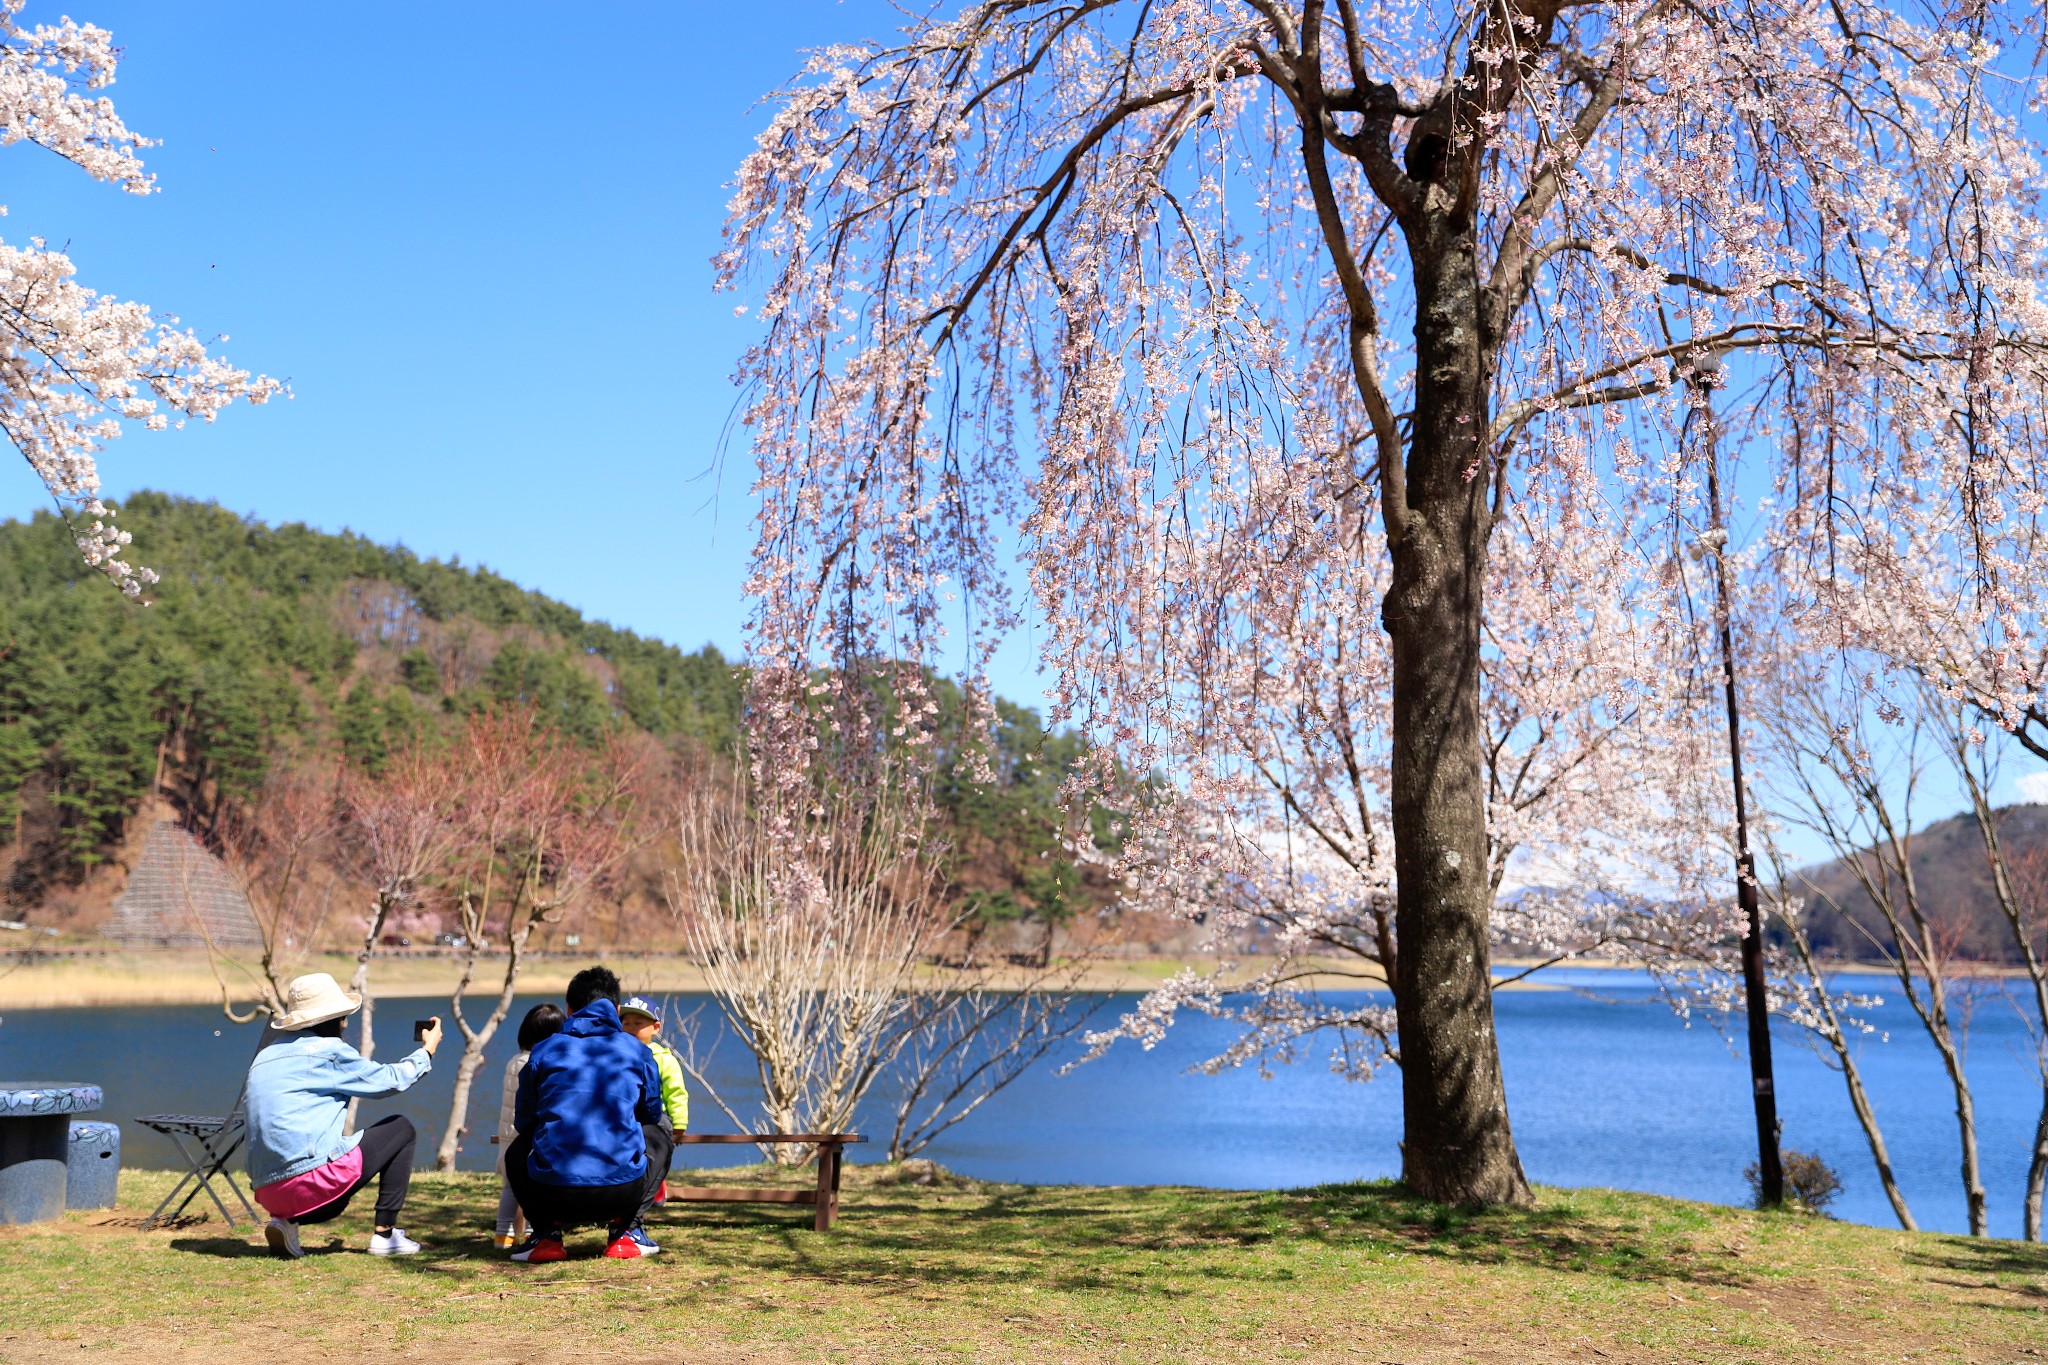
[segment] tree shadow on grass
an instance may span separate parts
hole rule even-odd
[[[1368,1239],[1384,1243],[1392,1250],[1467,1265],[1515,1265],[1629,1281],[1678,1281],[1731,1288],[1752,1278],[1737,1249],[1701,1245],[1700,1235],[1714,1232],[1714,1216],[1677,1203],[1651,1210],[1600,1191],[1579,1191],[1562,1200],[1550,1195],[1531,1208],[1466,1209],[1430,1202],[1394,1181],[1321,1186],[1271,1195],[1258,1212],[1295,1239],[1330,1243]]]
[[[1268,1258],[1206,1254],[1303,1243],[1374,1253],[1428,1256],[1467,1265],[1521,1265],[1612,1280],[1686,1282],[1732,1287],[1752,1278],[1738,1248],[1703,1246],[1697,1234],[1714,1230],[1712,1216],[1680,1206],[1650,1212],[1596,1196],[1516,1210],[1465,1211],[1420,1200],[1395,1183],[1383,1182],[1255,1193],[1154,1189],[990,1188],[977,1198],[940,1203],[895,1189],[861,1190],[834,1231],[821,1237],[791,1219],[765,1239],[761,1234],[787,1216],[728,1207],[666,1215],[659,1232],[729,1274],[765,1269],[855,1283],[886,1293],[1025,1278],[1058,1291],[1111,1289],[1167,1298],[1196,1293],[1200,1280],[1288,1280],[1295,1271]],[[1178,1267],[1179,1284],[1157,1274]]]
[[[1656,1217],[1593,1194],[1529,1209],[1463,1210],[1422,1200],[1392,1181],[1240,1194],[1207,1191],[1043,1189],[995,1192],[978,1204],[949,1209],[867,1196],[847,1212],[863,1249],[916,1260],[918,1281],[988,1279],[1032,1267],[1037,1277],[1059,1288],[1137,1288],[1168,1294],[1180,1292],[1155,1283],[1133,1286],[1129,1261],[1185,1257],[1192,1276],[1213,1279],[1285,1279],[1292,1271],[1259,1258],[1203,1258],[1199,1253],[1304,1243],[1377,1253],[1426,1256],[1464,1265],[1519,1265],[1613,1280],[1666,1281],[1733,1287],[1753,1278],[1738,1248],[1702,1246],[1698,1234],[1714,1230],[1711,1216],[1678,1205]],[[905,1218],[917,1220],[916,1230],[899,1231]]]
[[[2048,1246],[2000,1239],[1943,1236],[1924,1240],[1902,1256],[1906,1264],[1982,1277],[2011,1276],[2037,1277],[2035,1283],[2002,1287],[2048,1300]]]
[[[761,1275],[821,1279],[886,1295],[1023,1280],[1057,1291],[1113,1290],[1173,1299],[1220,1281],[1284,1281],[1296,1273],[1281,1260],[1230,1253],[1303,1244],[1390,1258],[1413,1256],[1464,1266],[1518,1266],[1613,1282],[1679,1282],[1727,1288],[1753,1286],[1762,1270],[1749,1246],[1769,1236],[1777,1218],[1598,1191],[1546,1192],[1534,1208],[1472,1211],[1431,1203],[1393,1182],[1344,1184],[1289,1191],[1234,1192],[1147,1188],[966,1186],[941,1192],[851,1183],[840,1221],[830,1233],[815,1233],[807,1206],[670,1204],[650,1226],[669,1251],[656,1264],[686,1264],[695,1282],[735,1291]],[[415,1184],[406,1222],[425,1252],[399,1263],[409,1273],[454,1278],[528,1274],[492,1245],[489,1232],[495,1181],[465,1179]],[[1905,1264],[1985,1277],[2048,1274],[2048,1251],[2013,1243],[1928,1238],[1905,1252]],[[264,1255],[262,1245],[222,1238],[173,1241],[178,1249],[219,1256]],[[333,1225],[344,1249],[367,1232],[368,1207]],[[571,1245],[575,1261],[595,1256],[600,1234],[584,1232]]]

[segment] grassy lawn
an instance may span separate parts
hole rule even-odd
[[[851,1167],[842,1223],[823,1237],[808,1230],[808,1211],[761,1205],[681,1205],[654,1224],[666,1253],[642,1262],[603,1261],[594,1231],[572,1241],[570,1263],[530,1269],[505,1262],[487,1237],[497,1189],[493,1176],[416,1177],[407,1225],[426,1250],[406,1261],[363,1255],[368,1211],[307,1235],[304,1262],[269,1260],[259,1238],[213,1219],[143,1234],[137,1224],[170,1179],[152,1171],[124,1174],[121,1207],[31,1228],[0,1228],[0,1360],[506,1360],[600,1357],[621,1361],[1372,1361],[1989,1362],[2048,1360],[2048,1250],[2007,1242],[1902,1233],[1606,1191],[1544,1190],[1535,1210],[1467,1215],[1411,1200],[1391,1185],[1344,1185],[1289,1192],[894,1184],[887,1169]]]

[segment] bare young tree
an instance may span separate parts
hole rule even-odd
[[[1800,1029],[1826,1065],[1841,1074],[1886,1196],[1904,1230],[1919,1228],[1899,1186],[1887,1142],[1863,1078],[1856,1042],[1878,1032],[1863,1015],[1883,1002],[1874,994],[1837,984],[1815,950],[1806,926],[1805,901],[1792,890],[1799,883],[1767,827],[1758,827],[1770,879],[1759,878],[1758,891],[1778,941],[1765,941],[1763,998],[1772,1016]],[[1674,1011],[1684,1020],[1702,1016],[1726,1034],[1732,1021],[1745,1016],[1752,997],[1741,942],[1747,916],[1731,903],[1688,914],[1666,913],[1656,916],[1657,943],[1641,946],[1631,958],[1649,972]]]
[[[843,1131],[876,1081],[904,1048],[921,1007],[913,991],[919,966],[954,924],[942,896],[936,849],[924,840],[924,807],[906,779],[884,778],[871,787],[821,792],[804,817],[802,860],[789,859],[786,835],[773,829],[754,803],[750,784],[738,774],[703,785],[686,799],[680,812],[678,862],[669,887],[670,903],[723,1017],[753,1056],[762,1091],[760,1115],[749,1123],[709,1084],[696,1057],[686,1059],[694,1076],[743,1130],[784,1134]],[[763,1149],[775,1161],[796,1165],[810,1158],[808,1147],[776,1143]]]
[[[2042,1085],[2042,1103],[2032,1144],[2023,1209],[2023,1238],[2029,1241],[2042,1240],[2044,1192],[2048,1192],[2048,845],[2037,842],[2018,850],[2007,845],[2001,814],[1993,807],[1989,794],[1995,786],[1997,753],[1952,704],[1942,714],[1950,724],[1944,737],[1969,796],[1996,898],[2027,978],[2032,1016],[2023,1008],[2018,1011],[2029,1032]]]
[[[203,940],[227,1016],[239,1024],[282,1012],[287,985],[323,932],[338,889],[330,864],[336,845],[335,790],[331,775],[320,769],[280,761],[253,797],[224,811],[213,833],[220,866],[233,890],[246,903],[258,930],[257,959],[252,963],[218,940],[215,911],[208,901],[219,894],[218,869],[196,857],[179,860],[180,891],[192,922]],[[248,1010],[238,1010],[235,1002],[254,994]]]
[[[1823,1059],[1842,1075],[1852,1107],[1864,1135],[1883,1191],[1903,1229],[1917,1232],[1918,1226],[1898,1182],[1889,1149],[1864,1080],[1854,1041],[1875,1031],[1854,1012],[1879,1003],[1873,997],[1834,989],[1815,953],[1805,924],[1803,899],[1790,893],[1791,874],[1768,837],[1764,840],[1777,874],[1771,883],[1759,886],[1785,945],[1767,956],[1777,959],[1769,975],[1774,1013],[1804,1029],[1809,1037],[1828,1050]]]
[[[1820,837],[1859,894],[1846,900],[1807,877],[1797,877],[1796,893],[1830,905],[1877,952],[1938,1053],[1952,1089],[1962,1152],[1961,1175],[1972,1235],[1988,1232],[1987,1194],[1982,1179],[1975,1105],[1964,1063],[1969,999],[1955,1000],[1951,935],[1941,911],[1925,899],[1913,860],[1913,803],[1940,738],[1939,720],[1927,711],[1929,694],[1916,679],[1906,679],[1899,694],[1873,698],[1865,690],[1872,682],[1855,661],[1839,656],[1780,662],[1791,674],[1769,690],[1758,728],[1770,771],[1765,805],[1774,816]]]
[[[1020,962],[994,956],[975,938],[961,956],[945,955],[931,964],[912,993],[903,1043],[889,1074],[895,1114],[886,1158],[898,1162],[917,1155],[945,1132],[969,1117],[990,1099],[1045,1061],[1056,1050],[1082,1036],[1108,998],[1085,991],[1085,978],[1101,944],[1056,957],[1049,947],[1038,960]]]
[[[530,940],[537,928],[561,921],[593,887],[617,869],[637,838],[643,756],[628,740],[615,736],[595,750],[584,750],[542,720],[531,707],[507,707],[482,712],[467,720],[453,747],[464,781],[453,807],[458,816],[449,889],[465,939],[463,966],[450,998],[451,1016],[463,1039],[449,1116],[436,1157],[439,1170],[453,1171],[464,1133],[472,1086],[486,1047],[511,1008]],[[472,1023],[462,1007],[484,955],[502,951],[505,961],[487,1015]]]

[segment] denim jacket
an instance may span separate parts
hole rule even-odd
[[[259,1187],[304,1173],[346,1154],[358,1144],[361,1134],[342,1135],[348,1099],[376,1098],[406,1090],[430,1069],[431,1059],[423,1047],[390,1065],[370,1061],[340,1039],[302,1033],[280,1033],[259,1051],[251,1064],[245,1096],[247,1127],[247,1166],[251,1185]]]

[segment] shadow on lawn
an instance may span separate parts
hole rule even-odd
[[[1467,1211],[1419,1199],[1396,1182],[1371,1182],[1242,1195],[1219,1202],[1213,1195],[1189,1200],[1169,1190],[1145,1191],[1133,1206],[1114,1211],[1082,1201],[1070,1207],[1046,1204],[1046,1193],[992,1201],[962,1218],[994,1226],[1007,1219],[1063,1224],[1056,1236],[1063,1254],[1089,1250],[1160,1254],[1305,1243],[1370,1253],[1425,1256],[1468,1265],[1522,1265],[1624,1280],[1677,1280],[1730,1286],[1750,1277],[1737,1252],[1699,1245],[1695,1234],[1712,1229],[1708,1216],[1684,1214],[1649,1228],[1639,1211],[1549,1203],[1534,1209]],[[1206,1266],[1203,1273],[1236,1275],[1252,1271],[1259,1263],[1239,1261],[1245,1272]]]
[[[793,1228],[773,1241],[772,1259],[799,1273],[816,1261],[820,1275],[883,1286],[981,1282],[1024,1275],[1061,1290],[1112,1288],[1173,1298],[1200,1290],[1163,1283],[1155,1273],[1180,1258],[1193,1278],[1289,1280],[1297,1271],[1269,1258],[1200,1254],[1305,1243],[1370,1254],[1425,1256],[1468,1265],[1520,1265],[1610,1279],[1736,1286],[1754,1278],[1739,1243],[1713,1242],[1714,1218],[1685,1208],[1656,1215],[1595,1196],[1528,1209],[1475,1212],[1429,1203],[1390,1181],[1261,1193],[1184,1192],[1175,1190],[993,1189],[982,1200],[945,1206],[870,1188],[848,1207],[840,1228],[822,1240]],[[693,1225],[760,1230],[761,1216],[722,1209],[714,1216],[686,1215]],[[769,1245],[752,1240],[718,1249],[735,1267],[769,1261]],[[695,1250],[684,1227],[673,1229],[685,1248]]]
[[[248,1257],[267,1258],[270,1254],[266,1243],[227,1236],[214,1237],[181,1237],[172,1239],[170,1245],[173,1250],[194,1254],[229,1259]],[[305,1256],[312,1257],[339,1254],[349,1249],[345,1241],[327,1245],[304,1245]]]
[[[1987,1279],[1998,1276],[2020,1276],[2037,1277],[2033,1282],[2004,1288],[2048,1301],[2048,1246],[2007,1240],[1944,1236],[1929,1240],[1904,1254],[1902,1259],[1908,1264]]]
[[[1266,1192],[960,1186],[940,1194],[882,1185],[851,1188],[840,1223],[827,1235],[810,1231],[810,1211],[742,1205],[682,1205],[663,1212],[650,1228],[668,1249],[660,1263],[685,1265],[711,1291],[764,1272],[857,1285],[880,1295],[1023,1280],[1061,1291],[1111,1289],[1171,1299],[1201,1292],[1202,1280],[1285,1281],[1298,1272],[1282,1258],[1209,1253],[1308,1245],[1390,1258],[1412,1256],[1471,1266],[1520,1266],[1613,1281],[1679,1282],[1726,1287],[1752,1284],[1763,1267],[1753,1259],[1774,1225],[1749,1214],[1639,1201],[1605,1192],[1547,1193],[1537,1208],[1472,1212],[1430,1203],[1391,1181]],[[426,1253],[399,1264],[416,1273],[526,1276],[488,1238],[493,1188],[466,1182],[415,1185],[407,1222]],[[1902,1253],[1905,1264],[1979,1278],[2048,1275],[2048,1250],[2011,1242],[1925,1239]],[[172,1241],[177,1250],[222,1257],[266,1254],[261,1241],[187,1237]],[[361,1248],[368,1213],[344,1219],[311,1255]],[[600,1235],[587,1230],[572,1239],[573,1259],[594,1258]],[[2030,1284],[2022,1293],[2048,1299],[2048,1290]]]

